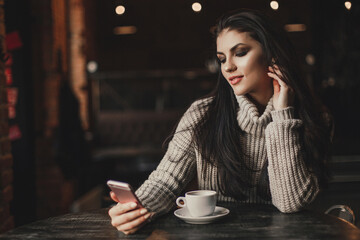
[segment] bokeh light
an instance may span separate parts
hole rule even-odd
[[[349,1],[346,1],[344,4],[346,9],[349,10],[351,9],[352,5],[353,4]]]
[[[197,2],[196,2],[192,4],[192,7],[193,11],[198,12],[200,12],[202,8],[201,4]]]
[[[87,65],[87,69],[89,73],[95,73],[97,71],[98,67],[98,65],[96,61],[89,61]]]
[[[125,7],[121,5],[120,5],[118,6],[117,6],[115,10],[116,14],[121,15],[123,15],[125,12]]]
[[[279,3],[276,1],[272,1],[271,0],[270,5],[273,10],[278,10],[279,6]]]

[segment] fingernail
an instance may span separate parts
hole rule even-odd
[[[140,214],[144,214],[147,213],[147,209],[142,209],[140,212]]]
[[[149,218],[151,214],[149,213],[145,215],[144,218],[147,219]]]
[[[133,202],[133,203],[130,204],[130,207],[134,208],[135,206],[136,208],[137,204]]]

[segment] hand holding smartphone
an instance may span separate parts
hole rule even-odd
[[[120,203],[134,202],[137,203],[138,206],[136,207],[140,208],[143,207],[140,201],[135,194],[130,184],[123,182],[116,181],[112,180],[107,181],[107,183],[109,187],[115,194]]]

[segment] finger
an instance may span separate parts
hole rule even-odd
[[[143,208],[136,210],[125,213],[120,216],[115,216],[117,217],[112,218],[112,225],[116,227],[130,222],[148,213],[147,209]],[[124,229],[127,230],[129,229]]]
[[[110,196],[113,201],[118,202],[119,202],[118,198],[117,198],[115,193],[112,191],[110,191]]]
[[[127,203],[123,204],[119,203],[115,206],[110,209],[109,212],[110,217],[112,218],[125,213],[135,209],[137,206],[138,205],[134,202],[129,202],[131,203]]]
[[[137,227],[135,228],[130,230],[122,231],[124,234],[129,235],[134,233],[141,227]]]
[[[279,70],[279,68],[277,64],[273,64],[272,66],[275,70]]]
[[[276,93],[276,94],[280,92],[280,85],[277,80],[273,79],[273,83],[274,93]]]
[[[269,71],[274,73],[280,77],[281,79],[283,76],[278,66],[276,65],[272,66],[269,66]]]
[[[276,65],[270,65],[272,66],[268,66],[268,69],[272,71],[279,70],[279,67]]]
[[[285,89],[288,89],[288,87],[286,83],[276,74],[274,73],[268,72],[268,76],[272,77],[272,78],[277,80],[281,87]]]
[[[134,229],[122,231],[123,232],[127,235],[130,234],[134,233],[138,230],[144,225],[146,224],[146,219],[145,221],[141,223],[138,227],[132,228]],[[145,214],[149,216],[144,216],[144,218],[148,219],[155,213],[147,213],[149,214]]]
[[[294,92],[294,90],[287,84],[282,80],[283,78],[283,76],[278,66],[279,65],[274,64],[274,67],[269,67],[269,70],[271,70],[270,74],[271,73],[276,75],[271,75],[272,78],[274,78],[279,81],[280,86],[284,88],[284,89],[288,89],[289,91]]]
[[[283,75],[278,66],[279,65],[274,64],[273,66],[269,66],[269,71],[274,73],[277,74],[281,79],[283,76]]]
[[[269,68],[273,68],[275,70],[279,70],[279,68],[277,64],[273,63],[271,63],[273,64],[269,66]]]
[[[148,213],[144,215],[137,218],[132,221],[128,222],[117,227],[118,230],[121,231],[130,231],[141,226],[141,224],[142,224],[150,218],[151,213]]]
[[[274,73],[270,72],[266,73],[268,74],[268,76],[272,78],[278,80],[276,81],[282,82],[281,78],[277,75]]]

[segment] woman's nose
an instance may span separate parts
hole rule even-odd
[[[236,65],[231,62],[232,61],[227,61],[226,65],[225,66],[225,71],[227,72],[231,72],[236,70]]]

